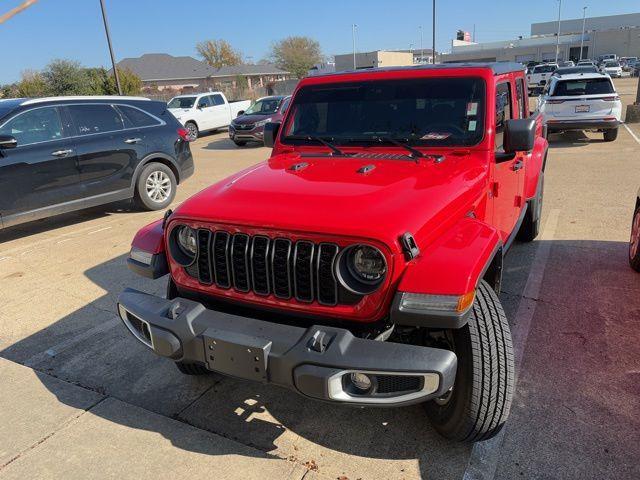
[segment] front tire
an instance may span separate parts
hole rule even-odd
[[[197,125],[193,122],[186,122],[185,127],[188,131],[189,132],[188,136],[190,141],[194,141],[198,138],[199,134],[199,130]]]
[[[176,178],[172,170],[167,166],[161,163],[151,162],[144,167],[138,178],[136,185],[136,203],[142,208],[148,210],[158,210],[166,208],[174,199],[177,187],[177,183]]]
[[[629,249],[629,262],[631,267],[636,271],[640,272],[640,206],[638,206],[634,213],[632,224],[631,235]]]
[[[426,404],[427,414],[434,428],[443,436],[454,441],[473,442],[489,439],[498,433],[508,417],[513,396],[515,377],[514,354],[509,326],[502,307],[496,293],[485,281],[481,281],[476,293],[476,297],[467,325],[459,329],[449,331],[453,350],[457,354],[458,362],[454,387],[447,395]]]
[[[618,128],[613,129],[605,130],[603,134],[605,143],[606,142],[616,141],[618,134]]]

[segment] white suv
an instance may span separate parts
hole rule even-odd
[[[601,72],[607,74],[611,77],[621,78],[623,70],[619,63],[617,61],[609,60],[603,63],[601,67]]]
[[[584,74],[571,74],[552,77],[543,94],[539,98],[539,110],[544,116],[548,133],[576,130],[598,131],[603,133],[605,142],[616,140],[622,113],[622,104],[611,79],[608,75],[597,73],[586,73]]]

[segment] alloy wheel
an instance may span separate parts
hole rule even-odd
[[[153,201],[157,203],[162,203],[170,197],[172,187],[170,178],[165,172],[158,170],[151,172],[147,179],[145,184],[147,196]]]

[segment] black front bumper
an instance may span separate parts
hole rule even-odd
[[[168,300],[127,288],[118,298],[119,313],[125,325],[136,338],[159,355],[178,361],[203,365],[209,370],[245,379],[275,384],[292,389],[305,396],[322,400],[361,405],[397,406],[424,401],[442,396],[454,385],[457,360],[456,355],[448,350],[358,338],[345,329],[323,326],[304,328],[247,318],[207,309],[201,304],[184,298]],[[349,384],[350,373],[363,373],[371,379],[372,388],[366,392],[359,391]]]

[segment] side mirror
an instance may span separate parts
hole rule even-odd
[[[199,105],[198,103],[197,109],[202,109],[206,107],[207,105],[204,103],[200,103]]]
[[[503,142],[503,148],[506,153],[514,153],[524,151],[529,151],[533,150],[535,141],[535,134],[536,124],[535,119],[531,118],[525,119],[517,119],[507,120],[505,123]]]
[[[239,112],[238,110],[237,117],[239,117],[243,115],[244,115],[245,111],[244,110],[240,110]]]
[[[263,138],[265,146],[271,148],[274,146],[281,124],[280,122],[270,122],[265,125],[264,130]]]
[[[12,136],[8,135],[0,135],[0,149],[9,149],[17,147],[18,143],[16,139]]]

